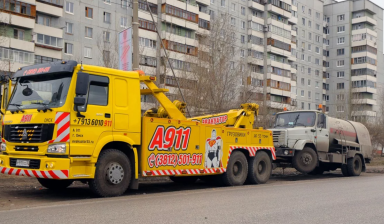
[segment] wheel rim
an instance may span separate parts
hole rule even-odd
[[[265,173],[266,171],[267,166],[265,161],[263,159],[262,162],[261,160],[257,166],[256,171],[256,172],[261,175]]]
[[[237,160],[234,164],[233,169],[233,173],[235,176],[239,176],[242,172],[243,166],[242,168],[242,163],[238,161]]]
[[[118,163],[116,162],[112,162],[107,166],[107,170],[106,174],[107,180],[111,183],[116,185],[117,184],[121,183],[124,178],[124,170],[122,166]]]
[[[301,160],[304,165],[308,165],[312,163],[312,159],[313,159],[311,155],[309,153],[305,153],[301,156]]]

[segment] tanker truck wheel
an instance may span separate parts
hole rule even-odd
[[[194,176],[180,176],[182,177],[175,176],[171,176],[170,178],[173,182],[181,184],[193,184],[197,181],[198,177]]]
[[[312,148],[308,147],[304,147],[304,149],[300,151],[296,151],[296,152],[292,160],[293,167],[297,170],[302,173],[309,173],[315,169],[317,164],[318,158],[316,153]]]
[[[341,167],[341,169],[343,176],[347,177],[351,175],[349,173],[348,170],[347,165],[346,164],[342,164]]]
[[[97,195],[101,197],[111,197],[118,196],[122,194],[128,189],[132,175],[132,171],[130,161],[126,155],[122,152],[118,150],[114,149],[108,149],[102,151],[97,162],[96,167],[95,178],[89,181],[89,185],[92,191]]]
[[[242,152],[238,151],[234,151],[231,155],[228,164],[226,171],[221,177],[223,184],[227,186],[236,186],[243,185],[246,180],[248,173],[248,165],[247,160],[245,156]]]
[[[355,155],[353,158],[349,158],[347,161],[347,166],[348,172],[350,176],[359,176],[361,174],[362,170],[362,161],[360,156],[359,155]]]
[[[71,185],[74,181],[72,180],[65,180],[47,179],[37,178],[38,182],[44,187],[51,190],[61,190],[65,189]]]
[[[269,156],[266,152],[262,151],[261,151],[257,153],[255,157],[251,157],[249,160],[248,165],[248,173],[247,182],[253,184],[263,184],[267,182],[271,176],[272,164],[271,160]]]

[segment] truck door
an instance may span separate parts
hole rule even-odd
[[[72,110],[71,113],[70,140],[71,144],[71,155],[91,155],[97,143],[97,141],[101,136],[112,132],[112,91],[110,87],[110,81],[108,76],[96,75],[89,74],[89,87],[87,95],[85,96],[86,100],[86,104],[78,108],[83,117],[78,117],[76,111]]]
[[[318,117],[317,127],[316,131],[317,139],[316,144],[317,151],[328,152],[329,146],[329,130],[327,126],[327,116],[324,114],[319,114]]]

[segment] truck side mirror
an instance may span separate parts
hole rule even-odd
[[[88,91],[89,83],[89,74],[87,73],[78,72],[77,74],[76,91],[76,95],[86,95]]]

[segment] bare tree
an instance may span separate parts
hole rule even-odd
[[[103,31],[99,33],[96,37],[97,48],[98,52],[98,62],[100,66],[103,66],[109,68],[118,68],[119,60],[119,49],[118,36],[111,37],[111,34],[110,29],[105,30],[107,31]]]

